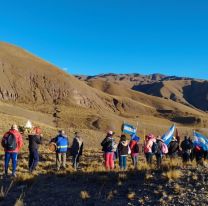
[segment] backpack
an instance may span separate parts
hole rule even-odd
[[[108,140],[106,143],[105,148],[107,152],[109,152],[113,151],[114,147],[113,146],[113,140]]]
[[[62,136],[58,136],[56,144],[57,146],[57,152],[59,153],[63,153],[67,152],[68,146],[68,139],[67,138]]]
[[[134,147],[134,153],[139,153],[139,146],[137,142]]]
[[[152,153],[155,154],[157,153],[158,149],[158,144],[155,142],[153,142],[152,149]]]
[[[4,142],[5,148],[6,150],[11,151],[15,150],[17,148],[17,144],[15,135],[14,134],[9,132],[7,137],[6,137]]]
[[[161,150],[163,154],[167,154],[168,152],[168,148],[166,144],[164,143],[162,143],[162,147]]]

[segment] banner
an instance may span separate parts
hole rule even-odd
[[[131,136],[131,140],[137,141],[137,143],[140,139],[140,137],[135,134],[132,134]]]
[[[124,123],[122,127],[122,132],[127,134],[132,135],[136,133],[136,127],[135,127],[132,125]]]
[[[194,131],[193,133],[194,137],[194,139],[193,143],[195,146],[199,146],[199,147],[203,148],[204,151],[208,151],[208,138],[199,133]]]
[[[171,127],[161,138],[166,145],[167,145],[171,142],[174,135],[175,128],[176,128],[175,124],[172,126]]]

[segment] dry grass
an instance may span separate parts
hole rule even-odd
[[[136,193],[134,192],[130,192],[127,194],[127,198],[130,200],[132,200],[136,199]]]
[[[90,197],[89,193],[86,191],[81,191],[80,194],[80,198],[83,200],[88,200]]]
[[[172,180],[177,180],[182,177],[183,174],[182,174],[181,170],[178,170],[174,169],[176,170],[171,170],[164,173],[163,174],[167,179]]]

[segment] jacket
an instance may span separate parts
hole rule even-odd
[[[185,152],[186,152],[192,149],[193,149],[193,144],[190,140],[186,139],[183,141],[182,140],[181,147],[184,153]]]
[[[123,156],[121,155],[125,156],[123,155],[128,155],[129,145],[128,146],[128,141],[120,141],[118,145],[118,152],[119,156]]]
[[[179,144],[177,140],[172,140],[169,145],[168,151],[170,152],[167,152],[171,155],[178,151],[179,149]]]
[[[82,138],[81,138],[77,136],[75,137],[74,137],[71,149],[71,153],[73,156],[78,155],[82,155],[83,151],[83,142]]]
[[[22,136],[19,131],[15,130],[11,130],[13,129],[10,130],[6,133],[4,135],[2,139],[1,143],[4,148],[4,151],[7,152],[14,153],[18,153],[20,149],[21,149],[23,145],[23,141]],[[11,151],[7,151],[4,144],[5,140],[9,134],[10,133],[11,133],[15,136],[17,145],[16,149]]]
[[[102,150],[103,151],[106,153],[109,152],[115,152],[115,142],[113,137],[112,136],[108,136],[102,141],[101,146],[103,147]]]
[[[39,146],[39,144],[43,143],[42,142],[42,140],[41,136],[37,135],[30,134],[32,135],[28,135],[29,145],[29,147],[28,145],[29,150],[38,150]]]
[[[129,148],[130,146],[131,151],[131,155],[138,154],[138,152],[135,152],[135,146],[139,143],[137,141],[133,140],[131,140],[130,143]]]
[[[144,152],[147,153],[152,153],[152,147],[154,142],[156,142],[156,139],[155,138],[151,138],[147,140],[146,140],[144,144]]]
[[[156,140],[157,148],[156,154],[160,154],[160,156],[163,152],[162,153],[163,142],[159,139]]]

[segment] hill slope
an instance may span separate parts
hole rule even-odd
[[[96,78],[92,78],[80,77],[79,79],[87,81],[87,84],[68,74],[51,64],[37,57],[18,47],[5,43],[0,43],[0,99],[3,103],[0,108],[0,113],[16,116],[22,116],[29,119],[27,114],[31,114],[28,116],[35,116],[33,111],[43,113],[43,117],[40,115],[32,119],[58,127],[71,128],[83,130],[98,130],[105,131],[109,129],[113,129],[120,132],[120,127],[124,120],[135,124],[139,119],[144,125],[140,127],[146,128],[152,124],[156,128],[161,128],[160,122],[167,126],[171,124],[171,121],[182,123],[187,123],[187,119],[191,118],[191,124],[196,124],[199,126],[203,126],[207,124],[207,115],[201,111],[170,100],[152,96],[139,92],[131,90],[133,84],[140,79],[140,75],[133,75],[137,80],[132,80],[132,75],[128,75],[128,80],[126,84],[119,84],[123,77],[119,77],[106,75]],[[143,75],[144,84],[170,78],[163,75],[148,75],[148,82]],[[184,118],[183,121],[177,121],[178,116]],[[15,109],[22,108],[27,110]]]

